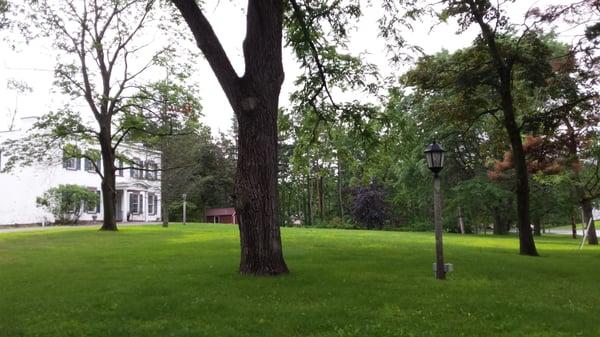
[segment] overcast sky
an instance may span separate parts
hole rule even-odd
[[[0,131],[6,130],[10,122],[13,111],[17,110],[17,127],[26,127],[20,118],[41,115],[59,106],[64,102],[64,98],[53,92],[53,70],[56,56],[45,42],[35,41],[28,45],[17,45],[17,51],[11,51],[6,44],[1,45],[0,64]],[[237,5],[232,1],[206,1],[205,11],[239,75],[243,72],[242,42],[245,32],[245,5]],[[204,115],[203,122],[212,128],[214,135],[219,131],[229,131],[233,114],[224,94],[206,61],[200,56],[197,65],[197,70],[193,77],[199,86]],[[376,21],[382,12],[380,6],[375,5],[364,9],[365,15],[357,25],[359,29],[353,31],[350,47],[353,53],[365,52],[369,62],[377,64],[383,76],[400,74],[398,70],[394,70],[387,65],[387,59],[382,41],[377,38],[378,31]],[[408,40],[423,47],[427,53],[434,53],[442,49],[455,50],[469,45],[477,31],[473,29],[459,36],[455,34],[456,27],[452,25],[440,25],[429,34],[431,23],[425,22],[417,26],[416,32],[407,35]],[[299,73],[298,67],[290,51],[286,50],[284,54],[284,67],[286,75],[279,104],[284,107],[288,102],[287,97],[293,89],[293,82]],[[562,3],[557,0],[543,0],[537,1],[521,0],[511,8],[511,14],[519,23],[527,9],[533,6],[543,7],[550,3]],[[25,82],[33,89],[31,93],[19,94],[8,89],[7,84],[8,80],[16,80]],[[81,103],[82,113],[89,113]],[[568,43],[570,37],[566,35],[562,38]]]

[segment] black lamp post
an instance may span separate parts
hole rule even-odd
[[[441,206],[440,185],[440,181],[438,173],[443,169],[444,159],[444,149],[434,140],[432,144],[428,145],[427,148],[424,152],[426,157],[428,167],[434,174],[434,218],[435,232],[436,252],[435,275],[436,279],[445,279],[445,274],[446,274],[443,255],[442,227],[441,222]]]

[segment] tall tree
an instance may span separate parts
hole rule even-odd
[[[237,117],[239,132],[237,141],[238,155],[235,195],[236,210],[240,220],[241,261],[239,271],[244,274],[271,275],[287,273],[288,269],[283,257],[278,215],[277,178],[277,119],[279,96],[284,77],[282,61],[282,37],[284,4],[282,0],[248,1],[246,24],[246,35],[243,47],[245,66],[245,74],[240,77],[236,73],[218,38],[197,2],[189,0],[172,0],[190,28],[199,47],[209,63],[228,99]]]
[[[590,67],[585,58],[581,59],[571,49],[553,62],[553,66],[555,75],[548,91],[552,98],[545,106],[541,115],[537,118],[527,121],[533,127],[541,128],[550,138],[560,157],[564,160],[565,167],[569,169],[575,198],[579,203],[582,210],[584,224],[590,224],[588,240],[589,244],[598,245],[598,240],[592,214],[594,200],[600,197],[600,192],[597,177],[596,168],[598,164],[597,150],[599,133],[597,127],[599,120],[597,107],[600,96],[597,90],[597,69]]]
[[[514,162],[517,179],[516,188],[520,249],[520,253],[524,255],[538,255],[530,227],[529,181],[525,155],[519,126],[517,122],[517,113],[514,101],[513,87],[513,77],[516,66],[525,59],[520,51],[520,43],[522,39],[531,38],[535,39],[535,35],[525,32],[513,47],[503,50],[500,41],[503,35],[498,32],[498,28],[511,29],[507,24],[509,19],[502,10],[486,0],[466,0],[462,1],[444,1],[448,6],[448,14],[457,15],[464,28],[476,23],[480,30],[482,42],[487,46],[490,58],[496,73],[495,79],[496,83],[495,88],[500,100],[500,104],[503,114],[503,123],[509,138],[514,157]],[[543,55],[531,55],[535,58]]]
[[[158,29],[154,0],[133,0],[129,1],[109,0],[62,1],[40,0],[24,5],[29,19],[37,24],[32,29],[34,34],[45,35],[52,39],[58,54],[55,70],[56,84],[62,92],[70,97],[71,101],[61,110],[45,115],[36,123],[37,133],[30,135],[27,142],[17,143],[21,150],[37,151],[37,157],[42,157],[58,146],[63,147],[73,156],[84,157],[91,161],[102,181],[103,217],[102,230],[117,230],[115,203],[116,196],[115,173],[118,169],[115,162],[117,157],[126,162],[133,163],[117,151],[119,147],[132,131],[143,131],[146,122],[127,113],[136,106],[130,104],[129,98],[137,94],[144,81],[143,77],[149,70],[164,65],[171,55],[172,49],[144,38],[144,33]],[[82,103],[88,108],[88,114],[82,118],[74,109],[76,103]],[[79,143],[80,147],[64,146],[73,142]],[[103,162],[100,166],[96,164],[101,157]],[[93,149],[99,146],[100,151]]]
[[[179,83],[186,76],[178,76],[177,81],[161,80],[141,87],[138,93],[128,101],[127,105],[133,107],[125,112],[125,120],[138,121],[140,126],[128,134],[128,140],[142,143],[161,152],[160,174],[161,188],[161,210],[163,226],[168,228],[170,204],[175,200],[177,194],[185,193],[181,186],[186,184],[194,167],[200,165],[197,156],[193,156],[194,150],[205,145],[207,141],[202,141],[195,145],[194,141],[206,139],[198,135],[211,132],[200,125],[198,120],[201,115],[201,106],[198,93],[193,86],[186,86]],[[186,148],[189,155],[181,156],[180,148]]]
[[[502,122],[512,150],[516,177],[516,192],[520,250],[522,255],[538,255],[530,228],[530,220],[529,181],[519,118],[528,112],[519,102],[517,91],[525,89],[532,95],[537,89],[546,85],[545,81],[550,73],[549,57],[551,53],[548,47],[544,45],[538,31],[533,27],[525,26],[518,37],[510,37],[518,29],[504,11],[501,3],[493,3],[487,0],[463,0],[455,1],[443,0],[444,9],[437,16],[443,19],[455,17],[463,31],[474,25],[480,31],[475,43],[480,63],[473,64],[470,73],[476,75],[480,85],[487,86],[490,93],[498,103],[494,110],[502,113]],[[514,80],[519,76],[527,86],[518,87]],[[462,84],[469,84],[469,77],[462,75]],[[430,6],[426,6],[430,10],[434,9]],[[486,114],[485,110],[480,113]]]
[[[342,4],[338,1],[322,1],[318,5],[308,6],[309,2],[274,0],[248,0],[245,38],[243,46],[245,69],[243,76],[237,74],[197,0],[171,0],[187,23],[200,49],[206,58],[226,95],[238,121],[237,156],[237,169],[235,189],[235,200],[237,213],[240,217],[240,230],[241,252],[240,272],[244,274],[273,275],[289,272],[283,257],[278,214],[277,175],[278,135],[277,124],[279,95],[284,76],[282,61],[282,44],[284,23],[289,34],[285,36],[289,43],[294,46],[302,66],[311,67],[312,93],[332,98],[327,83],[327,72],[321,59],[326,54],[332,59],[344,60],[335,50],[335,45],[315,44],[315,39],[329,36],[337,42],[346,37],[346,27],[350,19],[360,15],[360,8],[357,0]],[[339,72],[340,79],[352,75]]]

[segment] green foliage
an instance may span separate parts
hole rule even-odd
[[[125,109],[121,118],[121,129],[130,130],[126,138],[132,141],[142,142],[154,148],[160,148],[161,141],[166,137],[189,134],[202,127],[198,121],[202,114],[202,106],[199,99],[200,95],[196,87],[186,85],[179,81],[162,80],[141,86],[136,94],[126,102],[127,109]]]
[[[183,201],[184,200],[181,199],[170,202],[168,206],[169,214],[169,221],[182,221],[183,217]],[[199,211],[203,211],[194,203],[186,200],[186,219],[189,223],[189,221],[202,221],[202,215]]]
[[[9,23],[6,13],[9,11],[10,7],[8,0],[0,0],[0,29],[5,28]]]
[[[188,210],[188,219],[202,219],[205,208],[222,207],[232,207],[233,182],[235,169],[234,143],[223,134],[219,139],[213,139],[209,128],[201,127],[188,134],[182,134],[165,137],[159,145],[163,153],[162,192],[163,202],[175,206],[169,214],[169,218],[174,221],[181,219],[181,197],[184,193],[188,195],[188,200],[193,201],[196,207]]]
[[[515,337],[540,336],[549,337],[598,337],[594,298],[600,297],[597,285],[600,267],[600,252],[592,247],[578,251],[578,241],[559,236],[547,236],[536,240],[543,258],[525,258],[514,253],[517,246],[515,238],[444,235],[445,257],[456,268],[443,283],[435,280],[431,272],[434,244],[433,233],[411,233],[290,228],[282,228],[287,263],[298,272],[275,278],[244,277],[236,272],[239,261],[239,242],[237,225],[171,225],[168,230],[157,226],[123,226],[118,233],[100,232],[92,228],[19,233],[0,233],[0,284],[11,289],[0,293],[0,325],[3,336],[142,336],[149,337],[236,336],[403,337],[414,336]]]
[[[82,207],[95,207],[100,201],[97,194],[83,186],[70,184],[62,185],[47,190],[42,196],[36,198],[36,203],[38,207],[42,207],[53,215],[56,223],[63,225],[77,224],[82,211]]]

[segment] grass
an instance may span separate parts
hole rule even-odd
[[[516,237],[444,236],[446,260],[455,264],[455,270],[446,281],[437,281],[432,277],[433,234],[288,228],[283,229],[284,247],[287,262],[292,271],[289,275],[273,278],[244,277],[236,273],[239,256],[238,229],[229,225],[202,225],[162,227],[157,226],[127,227],[114,234],[83,228],[0,234],[0,337],[25,336],[61,337],[76,336],[324,336],[445,336],[531,336],[600,336],[597,314],[599,301],[600,249],[593,247],[577,250],[578,241],[565,237],[549,236],[536,239],[542,258],[518,256]]]

